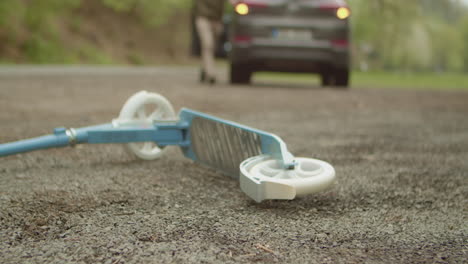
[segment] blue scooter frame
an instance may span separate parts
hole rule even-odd
[[[217,169],[235,178],[239,178],[239,164],[244,160],[250,157],[264,154],[272,157],[280,161],[285,169],[294,169],[295,164],[293,156],[287,151],[286,144],[278,137],[270,133],[246,126],[189,109],[183,108],[179,114],[179,120],[155,122],[151,127],[139,126],[136,121],[134,126],[129,125],[121,126],[112,123],[80,128],[55,128],[53,134],[35,138],[18,141],[10,143],[0,144],[0,157],[31,151],[50,148],[73,146],[77,144],[131,143],[136,142],[155,142],[159,147],[172,146],[180,146],[185,156],[195,161]]]

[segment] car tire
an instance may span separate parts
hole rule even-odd
[[[331,85],[333,80],[333,76],[328,72],[323,72],[325,73],[321,73],[321,85],[324,87],[326,87]]]
[[[233,84],[248,84],[251,82],[251,78],[252,72],[247,65],[231,63],[230,70],[230,83]]]
[[[335,86],[339,88],[348,88],[349,84],[349,70],[347,69],[340,69],[336,70],[334,78],[335,80]]]

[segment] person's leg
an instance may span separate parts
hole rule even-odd
[[[200,40],[201,48],[202,65],[202,69],[205,73],[208,81],[214,80],[215,76],[214,61],[214,40],[213,27],[211,26],[211,22],[207,18],[198,16],[200,17],[196,17],[196,25]]]
[[[216,50],[219,46],[221,39],[221,35],[223,31],[223,25],[222,21],[211,21],[212,30],[213,34],[214,41],[213,54],[216,54]],[[214,69],[216,70],[215,64],[213,64]]]
[[[213,30],[215,42],[215,45],[220,41],[220,37],[222,33],[223,29],[223,23],[220,21],[212,21],[211,23]]]

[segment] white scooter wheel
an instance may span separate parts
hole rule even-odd
[[[119,126],[125,126],[125,123],[142,126],[150,126],[159,121],[175,120],[176,116],[173,108],[170,102],[162,96],[158,94],[145,91],[140,91],[129,98],[122,108],[118,119],[113,122]],[[141,143],[130,143],[126,145],[128,150],[139,158],[147,160],[152,160],[158,158],[163,154],[163,150],[155,142],[143,142]]]
[[[249,196],[258,202],[268,199],[293,199],[297,196],[301,196],[316,193],[324,190],[330,187],[334,181],[335,177],[335,171],[333,167],[326,162],[320,160],[308,158],[294,158],[298,165],[292,170],[288,170],[283,168],[278,160],[274,159],[269,156],[262,155],[250,158],[241,163],[240,168],[240,179],[241,189]]]

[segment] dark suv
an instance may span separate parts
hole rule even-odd
[[[231,47],[229,55],[230,65],[230,82],[239,84],[250,82],[252,74],[256,71],[302,72],[318,73],[321,77],[322,85],[327,86],[348,87],[350,70],[349,31],[349,23],[350,9],[344,0],[243,0],[236,4],[232,18],[229,36]]]

